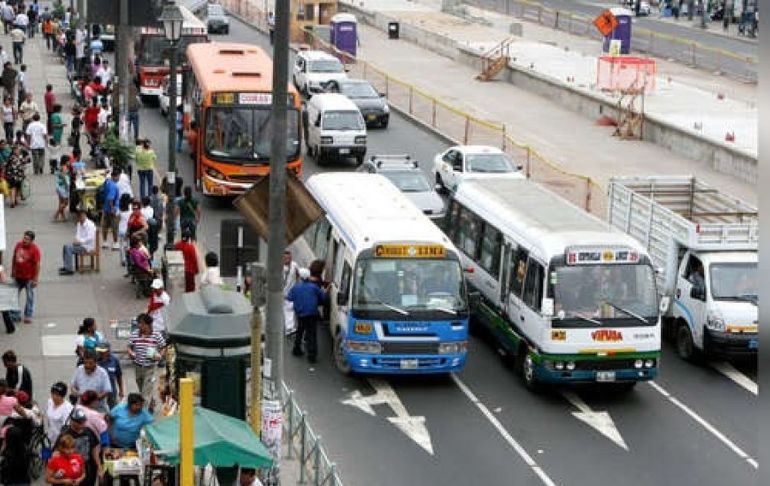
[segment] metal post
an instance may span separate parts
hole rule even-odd
[[[300,410],[300,450],[298,459],[300,463],[300,477],[298,483],[300,484],[304,484],[306,480],[306,472],[305,463],[307,458],[306,455],[306,433],[307,429],[306,422],[306,414]]]
[[[432,97],[432,117],[431,126],[434,127],[436,126],[437,110],[436,103],[436,99]]]
[[[262,324],[262,316],[260,306],[263,305],[264,296],[257,295],[259,293],[259,288],[264,288],[258,283],[261,277],[258,264],[252,263],[251,267],[252,287],[252,303],[253,307],[251,325],[251,348],[250,365],[251,371],[250,382],[251,388],[250,393],[251,397],[250,402],[250,421],[252,429],[257,435],[261,435],[261,422],[262,388],[261,378],[262,374],[261,365],[261,346]]]
[[[410,115],[413,114],[413,87],[411,84],[409,87],[409,113]]]
[[[116,64],[119,89],[119,120],[124,120],[124,129],[122,132],[122,143],[130,143],[131,139],[130,134],[130,128],[128,122],[128,111],[131,75],[130,65],[132,56],[132,33],[129,24],[129,0],[121,0],[120,4],[119,19],[119,24],[117,29]]]
[[[194,387],[192,378],[182,378],[179,380],[180,384],[179,406],[180,410],[180,433],[179,437],[180,441],[179,447],[180,455],[180,484],[189,485],[193,485],[194,461],[193,457],[194,429],[193,402],[193,389]]]
[[[165,250],[174,249],[175,231],[174,215],[175,207],[174,201],[176,192],[176,144],[177,86],[176,80],[177,64],[177,53],[178,43],[172,40],[169,53],[169,69],[168,94],[169,98],[168,121],[168,166],[166,176],[168,201],[166,205],[166,217],[167,237]]]
[[[266,352],[271,367],[269,376],[272,381],[268,394],[270,399],[279,400],[283,373],[283,339],[284,335],[283,292],[283,253],[287,243],[285,234],[287,133],[287,124],[289,25],[289,1],[285,0],[276,0],[274,53],[273,66],[273,93],[271,119],[273,137],[271,143],[271,167],[269,177],[269,195],[267,279],[268,296],[267,301]]]
[[[464,136],[463,140],[463,144],[467,145],[468,143],[470,127],[470,120],[468,116],[466,116],[465,119]]]
[[[707,29],[706,20],[707,1],[705,0],[701,0],[701,20],[700,27],[703,29]]]
[[[290,460],[293,459],[294,439],[294,401],[293,397],[294,393],[292,390],[289,390],[287,399],[288,407],[288,429],[287,454],[286,458]]]
[[[530,170],[531,162],[531,149],[528,145],[526,148],[526,177],[528,180],[531,176]]]
[[[320,452],[322,445],[321,436],[317,436],[314,448],[314,480],[315,486],[319,486],[320,466]]]

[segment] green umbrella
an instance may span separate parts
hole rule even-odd
[[[273,461],[270,453],[245,421],[225,415],[200,407],[194,407],[194,464],[201,467],[210,464],[215,467],[228,467],[239,466],[251,468],[270,467]],[[145,433],[153,448],[170,463],[175,465],[179,463],[179,414],[158,421],[145,427]]]

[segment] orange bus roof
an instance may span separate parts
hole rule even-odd
[[[242,43],[209,42],[192,44],[187,47],[187,57],[202,93],[206,96],[212,92],[242,92],[246,91],[265,92],[272,92],[272,77],[273,63],[271,58],[259,47],[255,45]],[[296,89],[289,82],[289,93],[296,93]]]

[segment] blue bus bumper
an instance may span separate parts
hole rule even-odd
[[[605,370],[558,370],[547,368],[543,366],[537,366],[535,369],[538,380],[545,383],[595,383],[600,382],[597,378],[598,374]],[[614,382],[623,382],[646,381],[651,380],[657,377],[658,371],[657,366],[652,368],[634,369],[625,369],[607,370],[615,373],[615,378]]]
[[[439,373],[449,373],[459,371],[464,367],[467,353],[455,354],[406,355],[347,353],[346,357],[354,373],[369,374],[416,374]]]

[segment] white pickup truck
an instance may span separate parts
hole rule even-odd
[[[731,357],[756,355],[758,344],[758,308],[757,303],[758,281],[757,257],[758,235],[758,213],[756,208],[743,201],[727,195],[691,176],[651,176],[647,177],[618,177],[610,180],[608,196],[608,219],[610,224],[634,237],[646,246],[654,264],[658,269],[658,291],[662,295],[663,307],[667,307],[666,334],[675,339],[677,352],[684,359],[692,359],[702,355]]]

